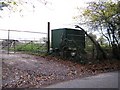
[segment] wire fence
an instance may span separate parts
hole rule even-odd
[[[16,30],[10,30],[0,29],[0,46],[3,54],[4,53],[9,53],[7,54],[12,53],[22,52],[33,53],[40,53],[47,52],[47,33],[41,32],[28,31]]]

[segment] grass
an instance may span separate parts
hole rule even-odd
[[[11,50],[23,52],[32,54],[36,54],[45,53],[46,51],[46,46],[43,44],[38,44],[31,42],[32,43],[20,44],[15,46],[15,50],[14,48],[9,49]]]

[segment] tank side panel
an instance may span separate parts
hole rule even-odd
[[[66,29],[66,35],[69,40],[74,40],[78,47],[83,48],[84,50],[85,46],[85,36],[84,32],[79,30],[73,29]]]
[[[52,33],[51,37],[51,45],[53,49],[58,48],[58,50],[63,36],[65,33],[64,34],[65,30],[63,29],[55,29],[57,30],[52,30],[52,31],[51,35]]]

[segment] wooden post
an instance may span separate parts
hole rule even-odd
[[[14,54],[15,52],[15,44],[16,44],[14,39],[14,45],[13,43],[14,50]]]
[[[48,32],[47,36],[48,34],[47,38],[48,36],[47,47],[47,53],[49,53],[50,47],[50,22],[48,22]]]

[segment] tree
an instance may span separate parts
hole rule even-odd
[[[14,12],[21,12],[25,9],[22,7],[29,5],[34,9],[36,7],[33,0],[0,0],[0,11],[5,11],[3,10],[7,9],[11,12],[13,13]],[[35,0],[38,2],[43,4],[44,5],[49,5],[47,4],[51,3],[46,0]],[[0,14],[0,16],[1,16],[1,15]]]
[[[95,47],[92,41],[91,41],[90,38],[89,38],[87,36],[85,37],[85,44],[86,46],[85,47],[86,47],[86,50],[87,52],[92,54],[92,58],[95,58]],[[89,35],[95,40],[97,39],[97,36],[95,34],[89,33]],[[91,52],[92,52],[92,53]]]
[[[92,44],[91,40],[87,37],[86,38],[86,44],[88,45],[92,45]],[[88,34],[96,40],[97,38],[97,36],[95,34],[91,33]]]
[[[119,40],[120,24],[120,9],[119,11],[120,5],[120,1],[114,2],[113,2],[109,0],[109,1],[104,2],[106,1],[93,2],[87,3],[89,4],[88,6],[83,13],[84,14],[82,14],[86,21],[88,26],[92,27],[92,29],[97,31],[101,33],[99,34],[101,34],[107,39],[109,43],[112,48],[113,54],[114,57],[118,59],[120,58],[119,55],[120,51]]]
[[[98,42],[90,35],[82,28],[80,26],[76,25],[75,24],[75,28],[78,28],[82,30],[88,38],[92,41],[96,48],[97,54],[96,59],[102,59],[100,60],[105,59],[107,58],[105,53]]]
[[[106,39],[102,36],[101,36],[96,40],[101,44],[99,45],[104,45],[106,43]]]

